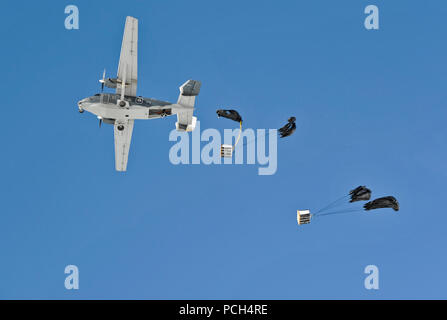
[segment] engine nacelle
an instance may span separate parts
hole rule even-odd
[[[118,84],[117,78],[106,78],[104,81],[104,85],[109,88],[117,88],[117,84]]]

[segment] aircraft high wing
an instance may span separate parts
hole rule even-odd
[[[128,120],[116,120],[114,126],[115,153],[115,166],[117,171],[126,171],[131,140],[134,123],[133,118]]]
[[[126,20],[121,50],[117,77],[118,83],[122,83],[124,77],[126,82],[125,89],[125,96],[136,96],[138,67],[137,63],[138,49],[138,20],[135,18],[127,16]],[[121,87],[119,84],[116,88],[116,93],[121,95]]]
[[[120,96],[136,96],[137,84],[137,76],[138,36],[138,19],[128,16],[126,19],[118,69],[117,79],[117,83],[122,85],[117,85],[116,89],[116,93],[122,95]],[[115,166],[117,171],[126,171],[132,135],[134,120],[132,119],[118,120],[117,118],[114,125],[115,155]],[[124,84],[124,95],[122,93],[123,82]]]

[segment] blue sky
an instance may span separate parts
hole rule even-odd
[[[444,207],[445,200],[447,120],[445,17],[447,13],[446,1],[219,1],[134,1],[7,2],[0,19],[3,48],[0,52],[3,120],[0,233],[0,298],[63,299],[396,299],[445,299],[447,260],[445,253],[447,216]],[[237,107],[243,116],[245,128],[278,128],[291,115],[296,116],[299,129],[292,137],[278,142],[278,173],[272,176],[257,176],[257,165],[172,165],[169,161],[169,132],[174,128],[175,118],[135,122],[127,173],[114,172],[113,129],[105,124],[100,130],[95,115],[78,113],[76,101],[99,92],[103,68],[113,77],[117,67],[125,16],[131,15],[139,18],[139,95],[176,102],[179,85],[189,78],[203,81],[196,112],[203,129],[233,127],[216,118],[215,109],[224,106]],[[380,214],[364,213],[325,217],[299,229],[296,223],[296,209],[318,209],[361,184],[372,188],[374,197],[393,195],[400,201],[401,211],[384,210]],[[380,31],[368,31],[363,27],[364,9],[370,3],[380,8]],[[80,290],[70,292],[64,288],[64,268],[71,263],[80,267]],[[80,11],[80,30],[64,29],[64,7],[75,3]],[[371,263],[380,269],[380,290],[364,289],[364,268]]]

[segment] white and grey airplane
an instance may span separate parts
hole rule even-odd
[[[153,119],[177,114],[176,129],[180,131],[194,131],[197,119],[193,116],[195,97],[200,93],[201,81],[187,80],[180,88],[180,93],[177,103],[172,103],[136,95],[137,83],[137,58],[138,36],[138,20],[133,17],[127,17],[126,19],[118,69],[117,78],[105,78],[105,71],[100,82],[103,87],[116,88],[116,93],[99,93],[78,102],[79,112],[87,111],[97,115],[101,126],[102,122],[114,125],[115,155],[115,166],[117,171],[126,171],[133,128],[135,119]]]

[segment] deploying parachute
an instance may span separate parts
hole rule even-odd
[[[399,204],[395,197],[391,196],[387,196],[385,197],[379,198],[369,202],[364,205],[364,209],[366,210],[370,210],[382,208],[391,208],[395,210],[395,211],[399,211]]]
[[[225,157],[230,158],[232,157],[232,153],[239,141],[242,131],[242,118],[239,113],[235,110],[228,110],[220,109],[216,111],[216,112],[219,118],[222,117],[238,122],[239,122],[240,126],[240,129],[239,134],[234,145],[222,144],[221,147],[221,157]]]
[[[291,135],[295,132],[296,128],[296,123],[295,125],[296,118],[292,116],[288,119],[288,123],[279,129],[278,130],[280,134],[280,138],[283,138]]]
[[[362,208],[350,207],[354,205],[349,205],[349,207],[344,208],[340,208],[340,206],[346,205],[347,198],[350,198],[349,203],[352,203],[360,201],[368,201],[371,197],[371,190],[364,186],[360,186],[348,192],[350,193],[338,199],[319,210],[315,214],[311,214],[309,210],[297,210],[297,217],[298,225],[310,223],[312,217],[317,217],[331,215],[351,213],[383,208],[391,208],[398,212],[399,208],[399,204],[395,197],[389,196],[380,198],[367,202]]]

